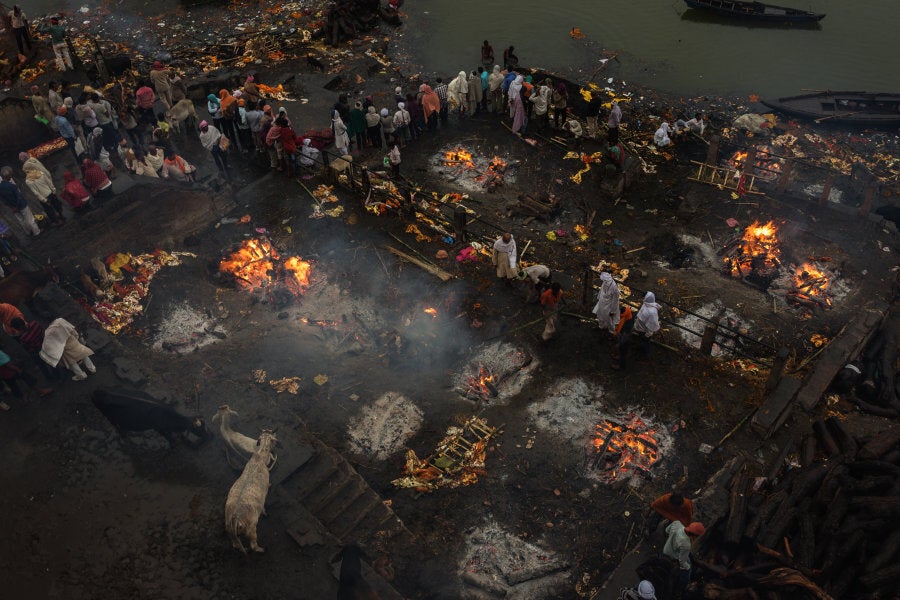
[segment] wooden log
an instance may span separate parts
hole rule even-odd
[[[772,548],[779,543],[797,515],[797,510],[794,506],[784,510],[779,508],[779,513],[774,516],[774,520],[766,526],[760,538],[760,543],[765,546]],[[788,502],[789,499],[784,502]]]
[[[844,455],[850,457],[855,457],[859,449],[858,444],[855,439],[846,428],[842,421],[833,416],[826,419],[825,423],[833,437],[839,445]]]
[[[851,499],[850,504],[851,508],[871,514],[884,516],[892,518],[900,517],[900,497],[891,497],[891,498],[875,496],[859,496]]]
[[[384,246],[384,248],[396,255],[413,264],[434,275],[443,281],[448,281],[453,278],[453,275],[444,270],[390,246]]]
[[[796,586],[804,589],[819,600],[834,600],[831,596],[812,581],[797,570],[786,568],[774,569],[769,575],[760,578],[759,583],[763,585],[781,587]]]
[[[864,445],[859,451],[859,458],[867,460],[877,459],[882,457],[900,444],[900,426],[896,426],[878,434],[871,440]]]
[[[785,463],[786,457],[797,447],[797,436],[794,436],[787,441],[781,451],[770,466],[767,472],[767,480],[770,482],[774,482],[776,478],[781,471]]]
[[[726,522],[724,539],[728,543],[738,544],[743,535],[746,522],[749,476],[746,472],[741,472],[732,485],[730,500],[730,507],[728,517]]]
[[[812,568],[815,557],[815,530],[811,508],[812,502],[808,499],[801,505],[798,519],[799,523],[799,534],[797,542],[795,544],[796,552],[796,559],[799,564],[806,568]]]
[[[804,440],[801,453],[801,466],[805,468],[811,465],[815,457],[816,449],[816,439],[814,435],[808,435]]]
[[[816,564],[821,564],[825,559],[825,555],[829,545],[823,541],[833,535],[833,532],[839,529],[840,524],[849,509],[850,501],[849,496],[845,494],[839,489],[836,493],[833,501],[829,506],[819,528],[817,538],[818,542]]]
[[[870,590],[876,590],[884,586],[900,581],[900,564],[884,568],[869,574],[863,575],[860,580],[864,587]]]
[[[812,423],[812,427],[820,445],[829,457],[839,454],[839,447],[825,425],[823,420],[819,419]]]
[[[781,490],[770,495],[766,500],[760,509],[749,522],[745,533],[749,537],[757,539],[757,535],[762,525],[769,522],[779,507],[788,496],[787,490]]]
[[[838,571],[837,577],[833,579],[833,583],[827,586],[829,592],[837,599],[847,598],[847,592],[855,585],[862,570],[862,565],[852,563],[843,565]]]
[[[866,566],[866,572],[874,572],[893,562],[900,562],[894,559],[900,549],[900,528],[893,531],[885,540],[882,544],[877,554],[873,556]]]
[[[895,476],[900,475],[900,466],[895,465],[884,461],[872,460],[867,461],[855,461],[848,464],[849,469],[855,476],[878,475],[889,474]]]
[[[878,495],[883,495],[892,489],[896,481],[896,477],[891,475],[886,475],[882,476],[877,476],[867,477],[861,480],[855,481],[850,485],[851,495],[855,496]]]

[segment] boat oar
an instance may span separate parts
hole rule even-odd
[[[854,115],[859,114],[864,111],[856,111],[854,112],[844,113],[831,115],[815,119],[814,122],[816,123],[820,123],[827,120],[839,117],[845,117]]]

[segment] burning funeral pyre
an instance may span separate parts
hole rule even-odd
[[[788,304],[806,309],[825,308],[832,306],[831,283],[837,276],[819,263],[829,261],[827,257],[811,258],[801,265],[786,265],[782,262],[780,242],[777,236],[778,228],[772,221],[764,224],[754,221],[740,236],[728,242],[718,253],[723,256],[726,272],[765,291],[783,297]]]
[[[219,261],[219,271],[231,276],[236,287],[250,291],[261,291],[274,294],[281,289],[285,289],[295,298],[303,294],[310,285],[311,264],[296,256],[291,256],[283,259],[268,239],[264,237],[249,239],[244,241]]]
[[[392,481],[393,485],[403,488],[413,488],[421,492],[429,492],[442,487],[455,487],[477,483],[478,475],[485,475],[485,464],[488,442],[498,433],[497,429],[488,425],[486,421],[477,417],[470,417],[462,427],[453,426],[449,427],[445,436],[438,444],[433,454],[421,460],[412,449],[408,450],[402,477]]]
[[[732,167],[738,173],[744,173],[768,181],[776,180],[781,172],[781,159],[772,154],[772,149],[767,145],[760,145],[755,147],[755,156],[753,160],[752,170],[745,172],[744,167],[748,158],[750,153],[745,150],[737,150],[727,161],[728,166]]]
[[[483,156],[476,156],[473,152],[462,147],[454,147],[438,154],[437,165],[445,176],[458,183],[474,191],[486,190],[491,191],[504,184],[509,175],[506,170],[517,165],[518,161],[510,163],[495,155],[490,158]]]
[[[484,348],[463,373],[458,373],[455,383],[456,391],[465,398],[479,402],[495,402],[499,399],[509,397],[519,392],[537,364],[532,355],[527,352],[509,344],[496,343]]]
[[[590,466],[599,472],[601,480],[608,484],[627,479],[634,475],[650,477],[650,470],[661,458],[657,429],[634,414],[630,414],[621,419],[604,418],[597,424],[592,443],[594,450],[593,455],[589,455]]]

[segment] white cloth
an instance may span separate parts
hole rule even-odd
[[[311,145],[311,139],[305,138],[303,141],[303,146],[301,150],[299,162],[300,162],[301,166],[308,167],[313,166],[317,159],[320,151]]]
[[[597,302],[591,312],[596,315],[599,325],[601,329],[607,329],[610,333],[614,333],[620,319],[619,302],[619,290],[612,276],[604,271],[601,275],[601,286],[597,298]]]
[[[346,126],[340,117],[339,113],[335,110],[333,113],[333,128],[335,137],[334,142],[335,146],[342,155],[347,153],[350,142]]]
[[[489,76],[488,79],[489,92],[493,92],[499,89],[503,82],[504,78],[501,72],[501,69],[499,65],[494,65],[492,72]]]
[[[14,212],[15,217],[27,232],[34,236],[40,235],[41,231],[36,222],[31,208],[26,206],[25,208]]]
[[[663,554],[677,561],[681,570],[687,570],[691,569],[691,562],[690,557],[691,543],[684,526],[680,521],[674,521],[665,529],[668,536],[663,549]]]
[[[534,104],[534,111],[535,115],[543,115],[547,113],[551,91],[549,87],[543,85],[539,88],[537,93],[532,95],[528,100]]]
[[[457,77],[452,80],[448,87],[448,95],[450,103],[459,106],[465,105],[467,101],[468,85],[467,77],[465,71],[460,71]]]
[[[661,306],[655,302],[655,295],[651,292],[646,292],[642,305],[635,318],[634,331],[644,334],[646,337],[650,337],[660,329],[658,310]]]
[[[199,137],[200,141],[204,148],[211,152],[216,145],[217,145],[222,134],[217,128],[212,125],[208,125],[207,130],[200,132]]]
[[[664,121],[657,130],[654,135],[654,143],[659,147],[664,147],[672,143],[669,136],[672,132],[671,126],[666,122]]]
[[[397,165],[401,164],[401,154],[397,145],[394,145],[388,154],[388,158],[391,165]]]
[[[510,99],[512,99],[521,93],[524,81],[524,77],[521,75],[517,75],[516,77],[510,85],[508,89],[508,95]]]
[[[56,366],[61,363],[66,367],[69,368],[93,354],[92,350],[78,341],[78,335],[74,325],[62,318],[58,318],[49,324],[45,331],[44,340],[40,354],[41,359],[51,366]]]
[[[535,284],[537,284],[541,278],[549,278],[550,274],[550,269],[544,265],[532,265],[525,268],[524,271],[527,277]]]
[[[502,236],[495,241],[493,248],[494,252],[492,258],[492,262],[497,268],[497,276],[512,279],[516,277],[517,249],[515,239],[510,235],[510,242],[504,242]]]
[[[609,117],[607,123],[608,127],[613,128],[617,128],[621,122],[622,116],[622,112],[617,102],[613,101],[612,106]]]

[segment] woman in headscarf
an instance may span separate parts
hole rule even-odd
[[[519,135],[524,134],[528,123],[526,112],[524,106],[523,91],[520,87],[516,93],[513,93],[513,88],[511,85],[510,90],[510,109],[513,122],[511,129],[513,133]]]
[[[453,79],[448,86],[448,96],[451,109],[456,108],[461,116],[465,112],[467,105],[468,83],[468,79],[464,71],[460,71],[456,78]]]
[[[265,140],[267,147],[275,149],[277,165],[275,168],[279,171],[284,171],[284,162],[285,156],[281,133],[282,125],[288,122],[279,115],[269,129]]]
[[[420,92],[422,96],[422,107],[428,130],[433,131],[437,129],[438,119],[440,108],[440,99],[437,94],[427,83],[420,86]]]
[[[376,148],[382,148],[381,133],[381,120],[374,106],[369,106],[365,115],[367,134],[371,147]]]
[[[77,213],[81,213],[89,208],[90,195],[88,191],[74,173],[65,170],[63,177],[64,177],[64,187],[61,193],[62,199]]]
[[[380,110],[380,121],[381,129],[384,135],[385,146],[399,141],[395,130],[393,118],[386,107]]]
[[[227,137],[233,142],[238,139],[236,123],[236,119],[238,115],[238,110],[237,99],[226,89],[219,90],[219,97],[222,116],[222,126],[221,133]]]
[[[85,158],[82,163],[82,170],[84,183],[93,196],[99,200],[105,199],[111,197],[112,193],[112,186],[111,182],[104,171],[91,159]]]
[[[488,90],[491,100],[491,110],[495,113],[499,113],[502,106],[503,91],[501,86],[504,80],[504,76],[499,65],[494,65],[493,70],[488,77]]]
[[[113,173],[115,169],[111,161],[109,151],[104,147],[105,133],[101,127],[97,127],[92,131],[91,135],[88,139],[88,150],[90,157],[98,163],[103,170],[109,174]]]
[[[425,126],[424,114],[420,105],[412,94],[407,94],[406,101],[406,109],[409,113],[410,119],[409,131],[412,139],[418,138],[424,130]]]
[[[133,172],[137,175],[152,178],[159,178],[157,171],[148,159],[148,157],[142,149],[138,148],[133,151],[134,158],[131,162]]]
[[[313,167],[318,159],[320,153],[319,150],[311,145],[311,139],[305,138],[301,149],[299,161],[301,166],[308,168]]]
[[[260,128],[258,136],[258,142],[261,148],[264,148],[268,156],[271,170],[278,168],[278,156],[275,147],[268,144],[268,135],[274,125],[275,120],[270,104],[263,106],[263,115],[260,121]]]
[[[514,112],[515,108],[514,103],[520,95],[523,85],[524,79],[522,75],[517,75],[510,85],[508,89],[509,116],[514,119]]]
[[[406,106],[405,102],[400,102],[397,104],[398,108],[393,117],[394,133],[398,145],[401,139],[406,140],[410,140],[410,135],[409,128],[411,120],[410,113],[406,110]]]
[[[253,75],[249,75],[246,79],[243,88],[243,93],[248,102],[258,103],[260,99],[260,93],[254,77]]]
[[[638,347],[643,360],[646,361],[649,355],[650,343],[650,337],[659,331],[660,327],[658,311],[661,306],[655,302],[655,296],[653,292],[647,292],[645,296],[641,307],[634,319],[633,333],[638,334]]]
[[[619,128],[622,118],[622,111],[617,101],[613,100],[611,104],[611,110],[607,121],[608,131],[608,145],[614,145],[618,143],[619,135]]]
[[[56,195],[56,191],[51,177],[45,172],[40,169],[33,163],[27,163],[23,166],[26,178],[26,185],[31,191],[37,197],[45,211],[51,219],[54,224],[60,224],[65,221],[62,212],[62,207],[60,199]]]
[[[554,123],[556,128],[560,128],[561,123],[565,122],[568,94],[565,84],[561,82],[558,84],[557,88],[552,95],[552,104],[554,111]]]
[[[467,84],[468,86],[467,101],[470,114],[477,114],[480,110],[483,95],[482,92],[481,79],[476,71],[472,71],[468,78]]]
[[[200,122],[199,127],[199,138],[201,145],[211,153],[218,167],[227,180],[230,178],[228,170],[227,153],[221,149],[221,142],[222,134],[218,129],[209,125],[205,120]]]
[[[546,126],[549,122],[549,104],[551,92],[550,88],[546,85],[541,85],[533,95],[528,99],[533,106],[533,113],[536,120]]]
[[[362,103],[361,101],[356,101],[353,108],[349,114],[349,129],[348,134],[354,136],[358,149],[362,150],[365,145],[365,141],[367,125]]]
[[[194,181],[194,174],[197,168],[170,149],[166,152],[162,172],[163,177],[177,181],[184,182],[190,182]]]
[[[283,117],[279,117],[276,122],[280,130],[280,139],[289,177],[296,171],[296,153],[297,149],[296,140],[297,136],[287,119]]]
[[[670,136],[672,133],[672,129],[668,122],[663,121],[657,130],[654,135],[654,142],[657,147],[663,147],[667,146],[671,143]]]
[[[349,154],[349,146],[350,142],[347,131],[347,127],[342,120],[338,111],[334,110],[332,114],[332,124],[335,135],[334,143],[338,153],[342,156]]]
[[[207,105],[208,111],[212,118],[214,126],[218,132],[222,127],[222,116],[221,103],[218,97],[214,94],[209,94],[207,97]]]
[[[611,274],[607,272],[602,272],[600,276],[601,284],[596,303],[591,312],[596,315],[600,329],[606,329],[610,334],[614,334],[620,319],[619,300],[619,290]]]

